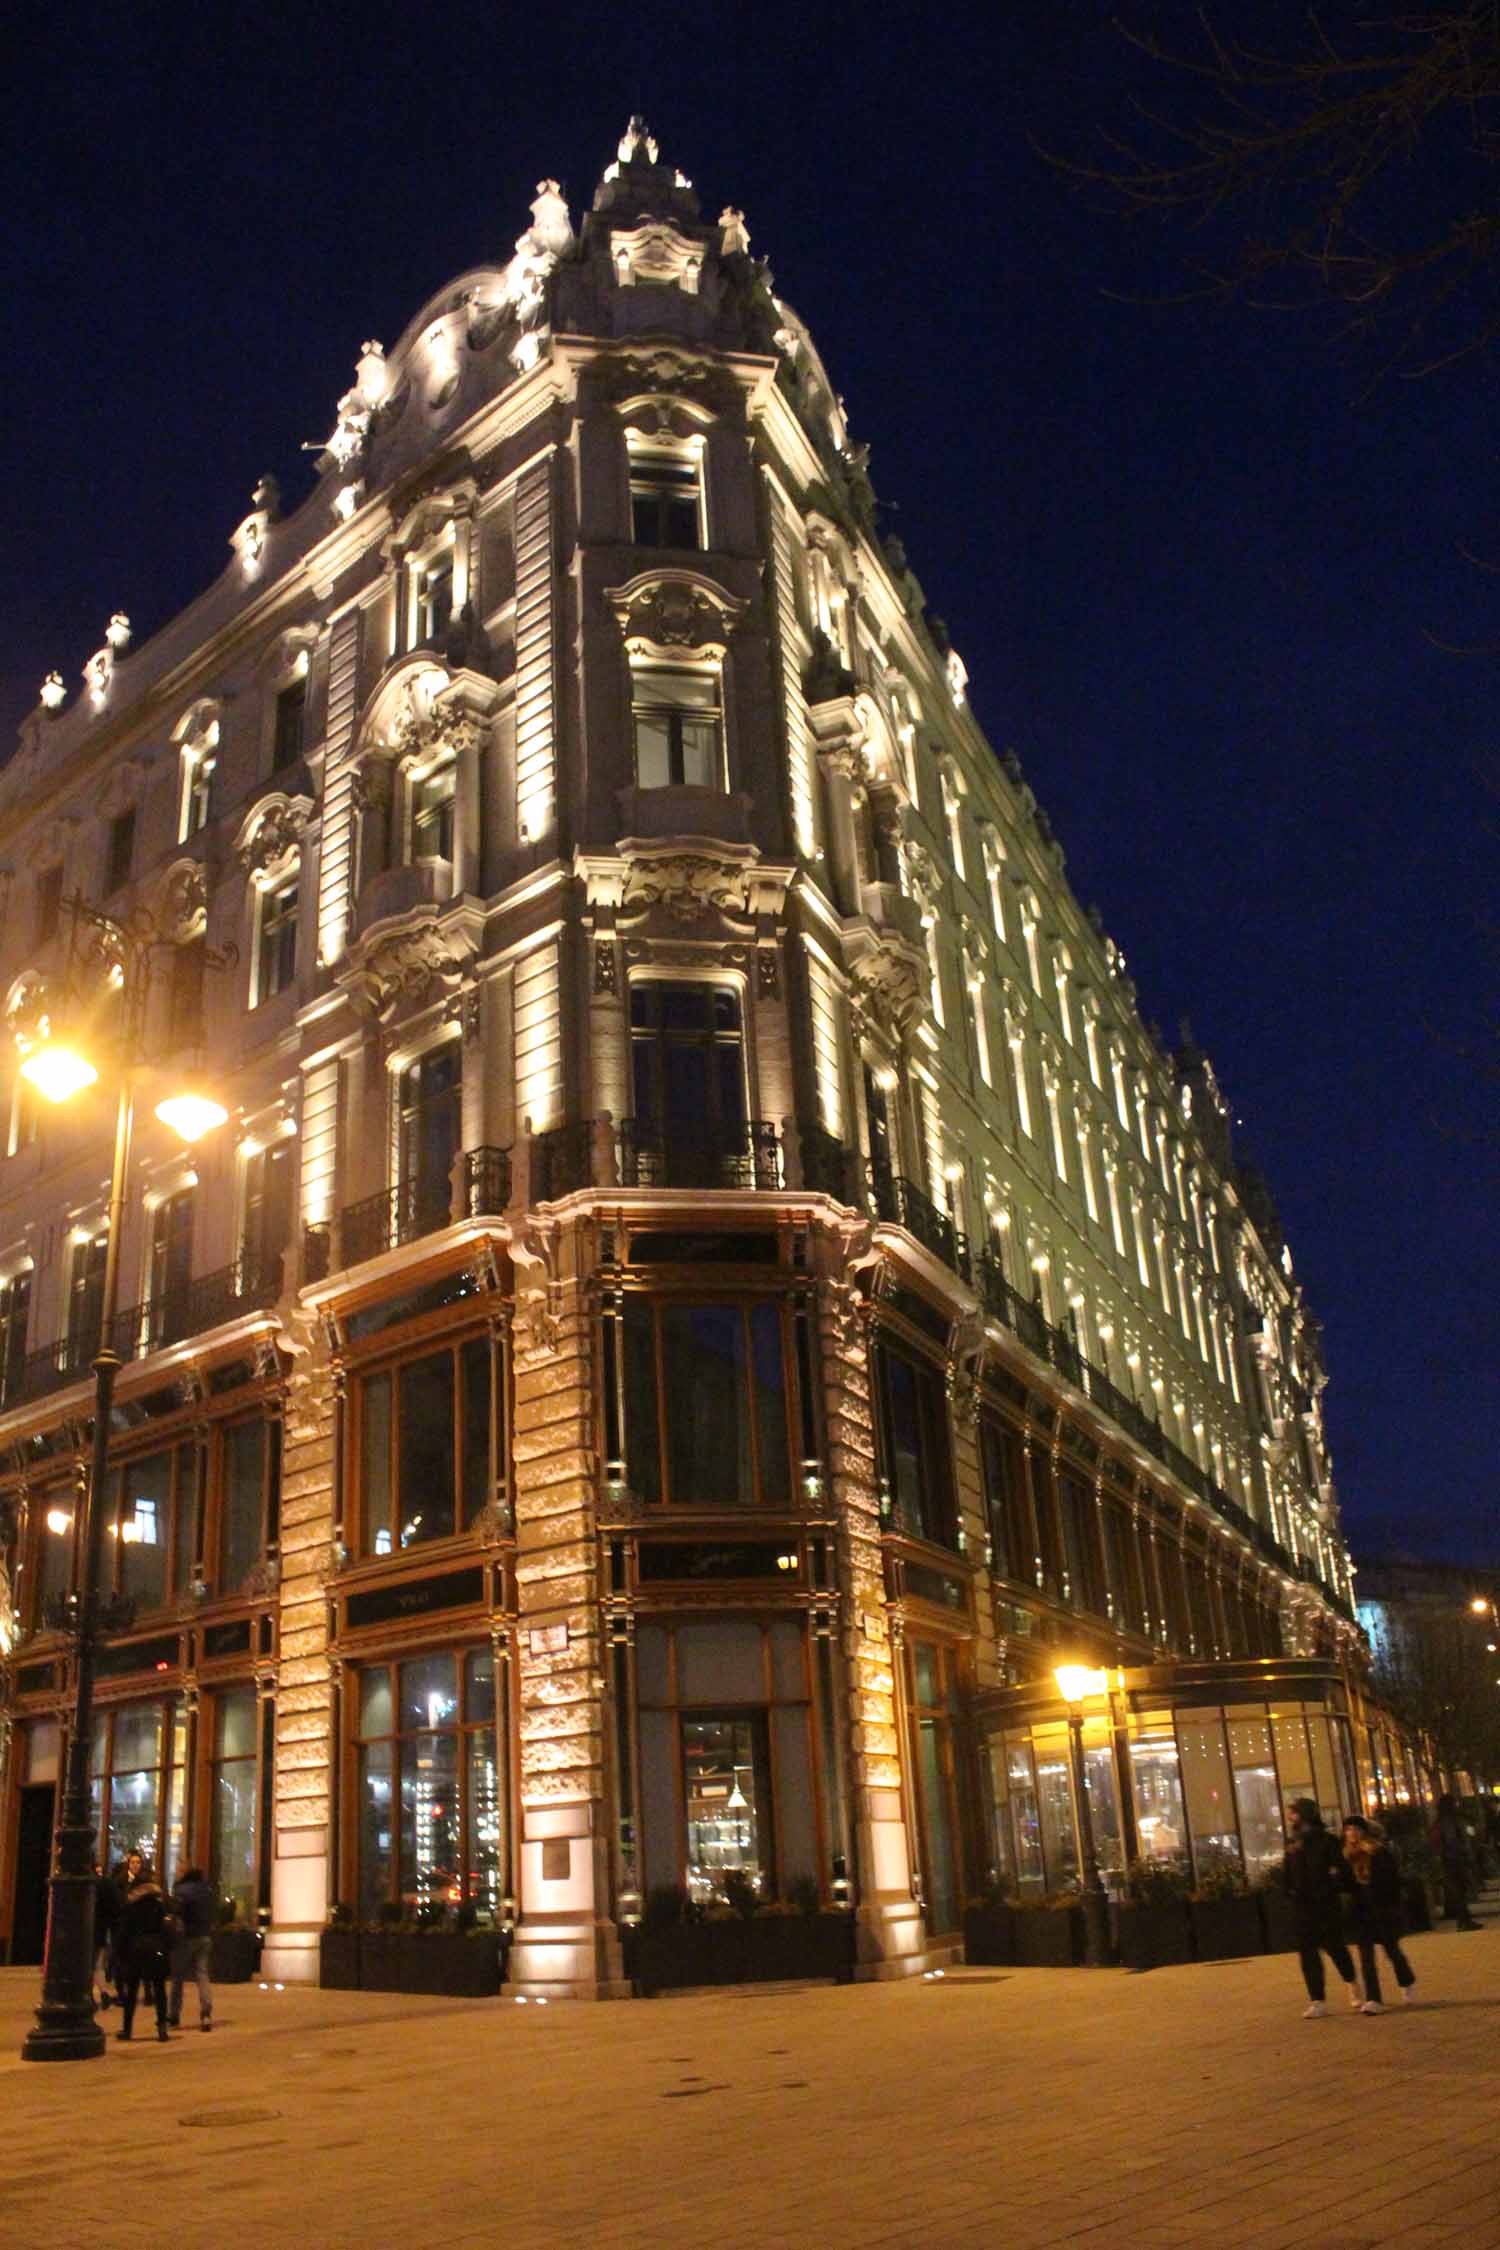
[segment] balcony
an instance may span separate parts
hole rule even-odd
[[[844,1204],[859,1207],[863,1201],[860,1185],[861,1166],[854,1151],[818,1126],[804,1123],[799,1130],[803,1186],[810,1192],[825,1194]]]
[[[593,1184],[593,1126],[586,1121],[556,1127],[532,1137],[529,1147],[530,1200],[533,1204],[556,1200]]]
[[[971,1278],[967,1238],[958,1232],[950,1216],[909,1179],[872,1164],[869,1168],[869,1195],[871,1208],[877,1220],[902,1226],[925,1248],[965,1280]]]
[[[738,1189],[777,1190],[782,1184],[781,1146],[776,1125],[761,1119],[733,1125],[659,1126],[635,1118],[622,1119],[618,1134],[619,1175],[621,1187],[715,1190]]]
[[[162,1297],[119,1310],[113,1322],[111,1346],[122,1362],[126,1364],[275,1304],[283,1286],[283,1257],[279,1253],[266,1259],[242,1259]],[[89,1378],[99,1346],[97,1315],[95,1322],[0,1369],[0,1408],[7,1409]]]
[[[304,1228],[302,1276],[304,1284],[319,1284],[336,1268],[346,1268],[446,1228],[454,1221],[453,1194],[450,1180],[410,1180],[341,1208],[334,1222]],[[488,1145],[462,1152],[459,1179],[462,1217],[500,1216],[508,1208],[511,1192],[511,1151]]]

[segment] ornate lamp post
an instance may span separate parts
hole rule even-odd
[[[1107,1692],[1108,1673],[1080,1665],[1056,1666],[1054,1676],[1068,1710],[1071,1743],[1073,1787],[1082,1865],[1082,1892],[1086,1966],[1105,1966],[1109,1956],[1107,1904],[1100,1877],[1087,1789],[1083,1741],[1084,1704],[1090,1696],[1101,1697]]]
[[[93,2006],[95,1829],[88,1795],[94,1680],[101,1643],[129,1622],[133,1604],[100,1596],[111,1407],[119,1357],[114,1348],[120,1240],[137,1083],[144,1065],[143,1039],[154,957],[181,944],[143,911],[117,921],[74,897],[68,901],[73,927],[63,1006],[82,1012],[81,970],[101,972],[103,990],[118,992],[121,1021],[109,1055],[118,1079],[98,1350],[93,1361],[95,1384],[91,1470],[82,1506],[82,1582],[77,1596],[61,1611],[74,1643],[74,1702],[47,1922],[41,2003],[21,2051],[23,2059],[38,2061],[87,2059],[103,2054],[105,2041]],[[60,1104],[97,1081],[100,1073],[81,1044],[63,1035],[47,1018],[27,1042],[21,1073],[46,1097]],[[223,1106],[194,1089],[167,1095],[155,1112],[190,1142],[227,1117]],[[224,967],[232,955],[204,952],[206,966]]]

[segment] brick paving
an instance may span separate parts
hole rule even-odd
[[[0,1971],[0,2235],[9,2250],[198,2250],[199,2245],[603,2245],[957,2245],[1222,2246],[1354,2250],[1390,2243],[1500,2245],[1500,1899],[1487,1900],[1481,1934],[1437,1933],[1411,1941],[1419,2005],[1367,2019],[1331,2002],[1327,2020],[1305,2024],[1296,1960],[1287,1957],[1150,1972],[959,1970],[940,1982],[681,1997],[646,2003],[568,2007],[225,1987],[212,2036],[185,2029],[163,2050],[151,2035],[88,2065],[29,2067],[16,2056],[38,1985],[34,1971]]]

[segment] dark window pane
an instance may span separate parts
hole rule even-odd
[[[494,1659],[491,1649],[472,1651],[465,1659],[465,1719],[467,1724],[493,1723],[496,1711],[495,1694]]]
[[[749,1405],[743,1314],[738,1306],[665,1306],[661,1310],[664,1366],[671,1372],[667,1390],[668,1496],[675,1505],[714,1505],[750,1502],[754,1498],[750,1452]]]
[[[177,1447],[175,1519],[173,1571],[173,1588],[179,1598],[188,1591],[193,1580],[197,1540],[196,1507],[197,1447],[185,1442]]]
[[[306,695],[306,678],[294,681],[279,693],[276,700],[273,752],[273,770],[280,771],[295,763],[302,756]]]
[[[363,1746],[359,1755],[359,1903],[362,1917],[373,1918],[378,1905],[390,1897],[392,1858],[392,1745],[386,1741]]]
[[[229,1424],[223,1438],[223,1489],[221,1505],[221,1592],[235,1592],[262,1558],[267,1426],[262,1419]]]
[[[367,1378],[362,1385],[361,1442],[363,1540],[366,1553],[391,1553],[394,1545],[390,1436],[392,1380],[388,1373]]]
[[[895,1517],[901,1529],[918,1538],[924,1534],[920,1414],[915,1371],[907,1361],[888,1353],[883,1355],[886,1374],[886,1419],[889,1447],[887,1471]]]
[[[400,1427],[399,1508],[401,1523],[399,1542],[401,1548],[452,1535],[455,1529],[454,1360],[450,1351],[404,1365],[400,1371],[399,1423]]]
[[[118,1527],[121,1590],[133,1596],[143,1606],[158,1606],[165,1598],[167,1586],[167,1556],[171,1534],[172,1454],[153,1454],[124,1465],[120,1473],[121,1485]]]
[[[779,1307],[770,1303],[753,1306],[749,1313],[759,1452],[760,1500],[772,1504],[784,1503],[791,1497],[791,1472],[787,1432],[787,1408],[782,1347],[782,1325]]]
[[[464,1344],[460,1353],[463,1397],[463,1461],[462,1465],[463,1527],[472,1527],[490,1499],[490,1422],[491,1350],[488,1338],[475,1338]]]
[[[662,1498],[655,1354],[655,1331],[652,1305],[634,1297],[625,1303],[623,1321],[624,1342],[627,1475],[631,1490],[643,1501],[656,1502]]]

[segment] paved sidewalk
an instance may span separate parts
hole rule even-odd
[[[35,1971],[0,1971],[0,2236],[9,2250],[197,2250],[230,2242],[264,2250],[352,2250],[355,2245],[824,2245],[1167,2246],[1361,2250],[1389,2243],[1500,2243],[1500,1920],[1474,1936],[1441,1932],[1411,1941],[1419,2004],[1372,2019],[1332,2006],[1327,2020],[1305,2024],[1296,1961],[1288,1957],[1154,1972],[960,1971],[937,1983],[689,1997],[585,2008],[226,1987],[215,2032],[138,2040],[87,2066],[23,2066],[16,2054],[38,1988]]]

